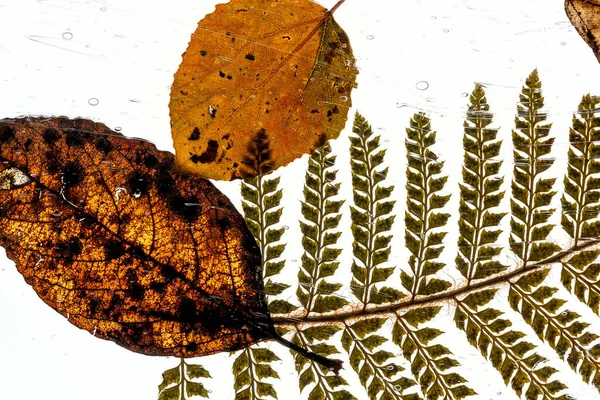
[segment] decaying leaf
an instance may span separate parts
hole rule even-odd
[[[248,144],[260,130],[267,135],[272,147],[272,168],[276,169],[317,148],[323,134],[328,139],[337,137],[345,124],[351,103],[350,93],[355,84],[357,72],[348,37],[334,19],[331,12],[309,0],[233,0],[226,4],[217,5],[216,10],[204,18],[193,35],[180,67],[175,76],[169,103],[177,171],[197,174],[207,178],[229,180],[241,177]]]
[[[239,349],[265,339],[272,339],[336,371],[341,368],[341,362],[316,355],[280,337],[275,331],[264,296],[260,252],[242,217],[226,197],[207,180],[197,177],[173,174],[174,158],[170,153],[159,151],[150,142],[128,139],[100,124],[88,120],[59,118],[0,119],[0,243],[26,280],[43,300],[75,325],[101,338],[111,340],[130,350],[144,354],[192,357]]]
[[[591,48],[599,61],[600,61],[600,0],[565,0],[565,10],[571,22],[581,36]]]

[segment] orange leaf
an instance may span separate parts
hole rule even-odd
[[[218,7],[201,21],[190,42],[173,84],[170,105],[171,124],[178,171],[196,174],[207,178],[229,180],[244,176],[244,158],[247,153],[247,144],[260,132],[264,132],[269,138],[272,150],[271,167],[276,169],[317,148],[325,139],[336,138],[344,127],[351,102],[350,93],[355,84],[357,72],[348,37],[332,17],[332,13],[310,0],[233,0]]]
[[[170,153],[159,151],[151,143],[126,138],[104,126],[87,120],[71,120],[63,118],[0,120],[0,243],[26,280],[44,301],[78,327],[139,353],[190,357],[237,349],[272,336],[273,329],[263,294],[259,251],[241,216],[226,197],[208,181],[197,177],[172,175],[173,157]]]
[[[565,0],[565,8],[567,15],[577,31],[590,47],[600,62],[600,0]]]

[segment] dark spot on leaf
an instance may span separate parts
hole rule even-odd
[[[245,56],[245,59],[252,61],[254,61],[255,60],[255,56],[253,54],[249,53]]]
[[[122,243],[118,241],[110,238],[104,246],[105,256],[107,260],[113,260],[119,258],[125,254],[125,248]]]
[[[144,158],[144,166],[147,168],[153,168],[158,164],[158,160],[155,155],[150,154]]]
[[[160,293],[164,292],[167,286],[167,283],[163,282],[154,282],[150,284],[150,289],[154,290]]]
[[[79,131],[67,131],[66,134],[66,142],[67,146],[79,147],[83,146],[83,141]]]
[[[161,266],[161,270],[160,272],[163,277],[166,281],[171,281],[178,276],[178,273],[172,266],[165,264]]]
[[[200,132],[198,128],[196,126],[193,131],[188,139],[188,140],[192,141],[196,141],[200,139]]]
[[[316,109],[312,109],[314,110],[310,110],[312,111],[310,112],[314,114],[315,113],[320,113],[320,111]]]
[[[200,55],[204,57],[205,55],[206,57],[207,53],[205,50],[201,50],[200,53]]]
[[[14,139],[15,137],[15,132],[14,128],[8,125],[3,125],[0,129],[0,144],[2,143],[6,143]]]
[[[95,145],[96,149],[106,155],[113,149],[113,146],[111,142],[105,137],[101,136],[95,141]]]
[[[137,283],[135,284],[130,285],[130,287],[127,291],[128,296],[134,300],[140,300],[143,298],[145,290],[140,284]]]
[[[218,142],[214,140],[209,140],[207,150],[200,155],[195,154],[190,158],[192,162],[197,163],[202,163],[202,164],[214,162],[217,157],[219,147]]]
[[[42,133],[42,137],[46,143],[50,146],[54,145],[59,139],[60,138],[60,134],[59,133],[56,129],[52,128],[48,128]]]
[[[149,183],[145,176],[138,171],[134,171],[129,177],[127,181],[128,189],[132,196],[137,197],[147,194],[149,186]]]
[[[195,302],[191,299],[187,298],[183,298],[178,308],[177,313],[177,319],[182,322],[186,322],[191,323],[198,321],[198,314]]]
[[[188,94],[188,92],[186,91],[181,90],[180,93],[185,96],[189,95]]]
[[[78,161],[74,161],[62,166],[60,173],[63,186],[67,188],[75,186],[82,182],[84,175],[84,170],[81,166]]]
[[[97,312],[97,309],[99,305],[99,303],[96,299],[92,298],[90,299],[89,300],[89,306],[90,314],[93,316],[95,316]]]
[[[195,343],[190,343],[186,345],[185,346],[186,350],[192,353],[196,352],[198,349],[198,345]]]
[[[219,72],[219,76],[222,78],[224,78],[226,75],[224,72],[220,71]]]

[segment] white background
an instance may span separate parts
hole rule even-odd
[[[484,82],[503,139],[504,173],[511,173],[510,131],[520,88],[526,76],[537,66],[543,82],[547,108],[556,138],[554,176],[563,175],[571,114],[584,93],[600,94],[600,65],[565,17],[562,0],[348,0],[336,13],[336,18],[349,35],[360,69],[359,86],[353,93],[354,107],[369,119],[389,149],[387,159],[391,168],[390,179],[396,186],[396,222],[391,265],[406,267],[407,253],[403,247],[404,129],[413,113],[420,109],[430,113],[439,136],[436,150],[446,162],[446,173],[450,175],[447,192],[456,193],[461,164],[462,119],[474,82]],[[22,115],[60,115],[89,118],[123,130],[126,135],[150,139],[162,149],[171,150],[168,113],[169,86],[197,22],[214,9],[214,0],[173,0],[167,1],[121,0],[76,1],[60,0],[0,0],[0,118]],[[27,400],[156,399],[162,371],[178,364],[176,359],[140,356],[77,329],[38,299],[2,251],[0,261],[0,398]],[[463,334],[454,328],[451,307],[446,307],[436,323],[448,332],[439,341],[452,349],[463,366],[460,372],[483,399],[516,399],[492,367],[467,342]],[[285,278],[293,285],[300,257],[298,219],[305,157],[281,171],[284,183],[298,183],[284,188],[286,236],[289,243],[284,257],[288,260]],[[223,354],[195,360],[209,369],[215,379],[207,383],[214,399],[234,399],[229,355]],[[571,395],[579,399],[600,399],[598,394],[558,360],[552,350],[542,345],[541,351],[560,372],[555,376],[569,385]],[[283,379],[275,383],[281,399],[300,398],[289,352],[269,343],[285,361],[275,365]],[[350,195],[346,135],[334,143],[345,196]],[[451,263],[456,254],[456,233],[449,234],[444,255],[449,264],[446,279],[456,280]],[[239,206],[238,184],[218,184]],[[367,398],[359,382],[348,373],[352,392],[361,399]],[[351,254],[343,253],[341,269],[349,269]],[[340,246],[349,249],[352,238],[345,232]],[[531,335],[530,341],[540,344],[530,328],[514,323]],[[565,241],[559,229],[551,235],[557,242]],[[449,222],[450,232],[457,232],[455,215]],[[457,209],[456,195],[448,205],[449,212]],[[501,306],[511,319],[518,320],[507,306]],[[336,0],[323,0],[321,4],[330,8]],[[341,273],[338,279],[347,285],[348,275]],[[584,307],[579,312],[594,318]],[[293,288],[286,293],[293,301]],[[576,300],[568,306],[578,309]],[[555,271],[549,279],[557,280]]]

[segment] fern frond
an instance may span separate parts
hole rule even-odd
[[[580,374],[586,383],[591,383],[600,391],[600,358],[600,345],[596,345],[591,351],[586,350],[599,336],[586,330],[590,324],[580,321],[580,315],[568,309],[559,311],[566,301],[553,296],[559,289],[541,285],[551,269],[536,271],[523,276],[514,282],[510,282],[509,303],[514,310],[521,313],[526,322],[532,327],[540,339],[550,345],[557,353],[561,359],[565,360],[574,371]]]
[[[501,141],[496,139],[498,130],[490,127],[493,117],[482,86],[478,83],[470,96],[470,101],[464,126],[463,145],[464,149],[463,182],[460,186],[459,227],[458,254],[455,261],[458,269],[470,285],[472,280],[482,279],[503,271],[507,268],[494,258],[500,254],[502,248],[494,246],[502,230],[496,228],[506,214],[489,211],[499,205],[504,195],[500,190],[503,180],[499,172],[502,161],[494,161],[500,151]]]
[[[600,211],[600,179],[594,176],[600,172],[600,163],[597,159],[600,154],[600,144],[596,144],[600,139],[600,118],[597,113],[600,106],[600,97],[595,97],[588,94],[583,97],[578,107],[578,111],[573,117],[569,136],[570,146],[568,153],[568,160],[567,173],[564,179],[564,194],[562,198],[562,227],[575,241],[575,246],[582,239],[600,237],[600,221],[592,221],[598,218]]]
[[[341,253],[341,249],[334,247],[342,233],[335,230],[338,226],[341,217],[340,210],[344,200],[332,200],[339,192],[340,184],[335,182],[338,170],[333,170],[335,163],[336,157],[331,154],[331,146],[327,144],[313,152],[309,159],[304,188],[304,200],[301,206],[301,211],[305,220],[300,222],[300,227],[303,234],[302,243],[304,251],[300,270],[298,274],[299,285],[296,292],[300,302],[308,314],[312,312],[323,313],[334,311],[348,304],[347,300],[336,294],[342,288],[340,284],[328,282],[324,279],[334,275],[339,266],[337,259]]]
[[[440,311],[442,307],[422,307],[407,312],[402,315],[397,313],[392,335],[392,339],[402,350],[404,356],[411,364],[411,371],[416,376],[421,388],[427,399],[461,399],[476,394],[474,390],[465,385],[466,381],[460,374],[448,370],[461,365],[454,359],[450,349],[440,344],[431,344],[431,342],[443,334],[442,330],[426,327],[420,328],[421,325],[434,318]]]
[[[390,243],[392,235],[384,235],[390,231],[394,222],[395,216],[391,215],[395,202],[388,200],[392,193],[394,187],[381,184],[387,179],[388,167],[382,167],[386,151],[380,148],[380,136],[374,135],[371,127],[362,115],[357,113],[354,120],[353,133],[350,137],[350,157],[352,176],[354,206],[351,206],[352,233],[354,238],[353,247],[354,260],[352,266],[352,292],[365,308],[369,304],[379,304],[397,301],[404,296],[401,292],[391,287],[379,287],[375,285],[386,281],[394,273],[394,267],[386,267],[380,266],[388,261],[391,250]]]
[[[423,113],[416,113],[410,121],[410,127],[406,129],[407,135],[405,141],[408,162],[406,171],[407,181],[406,187],[407,193],[405,220],[406,229],[405,238],[406,247],[411,253],[409,260],[412,276],[405,271],[401,271],[401,282],[405,289],[414,297],[418,295],[428,295],[438,293],[447,289],[452,285],[448,281],[430,277],[445,267],[445,263],[437,261],[444,248],[441,243],[448,232],[433,232],[432,230],[444,227],[451,214],[435,212],[444,207],[450,199],[449,195],[440,195],[447,181],[447,176],[441,175],[444,163],[438,160],[437,156],[431,149],[436,140],[436,132],[432,131],[430,119]]]
[[[159,394],[158,400],[185,400],[196,396],[209,398],[209,391],[205,388],[203,383],[196,381],[200,378],[207,379],[211,378],[210,373],[200,365],[189,364],[182,358],[178,366],[168,370],[163,373],[163,382],[158,386]]]
[[[557,370],[549,366],[542,366],[547,360],[534,351],[536,346],[524,339],[526,335],[519,331],[510,329],[512,323],[507,319],[502,318],[503,314],[500,310],[485,306],[493,299],[496,293],[497,289],[486,289],[468,295],[462,300],[456,300],[457,306],[454,319],[457,327],[466,333],[469,343],[480,351],[483,356],[499,371],[506,385],[511,387],[518,395],[530,400],[541,398],[562,398],[559,393],[566,388],[565,384],[551,378]]]
[[[600,250],[587,250],[578,252],[571,257],[567,261],[562,263],[561,280],[564,287],[571,293],[575,294],[580,301],[590,307],[595,314],[600,314],[600,264],[595,262],[600,254]]]
[[[527,78],[520,95],[515,121],[516,129],[512,133],[515,163],[513,173],[511,207],[511,249],[522,261],[524,266],[530,261],[534,262],[546,259],[562,249],[559,245],[545,240],[555,225],[546,223],[556,209],[548,208],[556,192],[552,190],[556,179],[543,178],[541,174],[553,165],[554,160],[546,157],[551,152],[554,138],[548,138],[552,124],[545,122],[547,118],[545,113],[541,112],[544,105],[544,100],[541,89],[542,85],[536,68]]]
[[[272,384],[264,381],[267,378],[279,379],[279,375],[270,364],[281,359],[275,353],[270,350],[265,348],[250,347],[241,351],[233,363],[232,370],[234,377],[235,400],[262,400],[267,397],[271,397],[277,399],[277,394]]]
[[[404,368],[392,362],[394,354],[384,350],[376,350],[389,340],[375,333],[380,330],[386,320],[385,318],[371,318],[360,320],[351,324],[346,324],[342,337],[342,346],[349,355],[350,364],[359,377],[361,383],[367,391],[370,400],[383,399],[387,400],[400,399],[415,399],[419,397],[414,394],[404,395],[403,391],[417,384],[414,380],[398,375]]]
[[[269,179],[272,174],[270,145],[268,137],[264,130],[260,130],[254,139],[248,146],[248,154],[244,160],[244,166],[250,173],[259,175],[244,179],[241,185],[242,207],[246,224],[255,238],[259,246],[262,257],[261,269],[264,282],[264,288],[266,296],[277,296],[290,286],[274,281],[273,277],[280,273],[285,265],[285,260],[281,257],[285,249],[285,243],[280,243],[285,231],[285,227],[275,227],[279,224],[283,209],[280,204],[284,193],[279,187],[280,177]],[[280,359],[268,349],[260,348],[248,348],[240,352],[233,364],[234,384],[236,395],[236,400],[257,400],[269,396],[277,399],[277,394],[272,384],[264,382],[264,378],[279,378],[270,363]],[[278,299],[269,302],[269,311],[273,314],[290,312],[298,308],[285,300]]]
[[[357,400],[348,390],[342,387],[349,385],[343,377],[334,374],[329,370],[297,353],[292,351],[295,361],[295,367],[299,377],[299,387],[301,392],[311,384],[315,384],[308,396],[309,399],[337,400]],[[300,346],[323,356],[328,356],[340,353],[336,347],[326,342],[342,328],[335,326],[319,326],[296,331],[291,341]]]
[[[283,209],[280,205],[284,193],[279,187],[280,177],[269,179],[272,174],[270,156],[271,152],[268,137],[264,130],[260,130],[255,138],[248,146],[248,154],[244,161],[244,165],[254,173],[260,172],[266,174],[244,179],[241,185],[242,207],[246,224],[255,238],[260,249],[262,257],[262,269],[265,293],[269,296],[277,296],[290,286],[275,281],[271,278],[280,273],[285,265],[285,260],[281,257],[285,249],[285,243],[279,243],[285,231],[285,227],[275,227],[280,221]],[[274,314],[290,312],[298,308],[283,300],[277,300],[269,302],[269,311]]]

